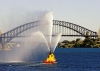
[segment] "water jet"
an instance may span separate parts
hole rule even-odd
[[[42,62],[49,63],[47,62],[56,63],[56,59],[54,55],[54,52],[57,44],[61,36],[61,34],[55,35],[53,38],[52,35],[53,19],[53,12],[45,12],[41,17],[40,19],[39,17],[39,25],[33,28],[36,28],[36,30],[32,32],[32,34],[33,32],[32,37],[22,39],[20,39],[24,41],[24,43],[17,45],[21,47],[16,48],[18,47],[10,47],[11,50],[8,51],[7,49],[6,51],[2,50],[0,52],[0,57],[3,57],[1,58],[0,58],[0,62],[5,62],[18,61],[16,62],[20,61],[18,62],[23,61],[29,61],[38,60],[36,59],[44,60],[46,58],[46,61],[44,61]],[[47,59],[46,56],[47,56],[48,56]]]

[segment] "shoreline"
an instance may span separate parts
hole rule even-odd
[[[58,47],[61,48],[100,48],[100,38],[93,38],[87,37],[83,40],[80,38],[75,39],[77,40],[73,40],[71,41],[65,40],[59,43],[58,42]]]

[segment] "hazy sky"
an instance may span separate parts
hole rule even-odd
[[[100,26],[100,0],[0,0],[0,26],[1,30],[3,31],[7,29],[7,27],[9,27],[12,25],[10,24],[9,26],[9,23],[7,21],[9,20],[7,19],[6,19],[9,12],[11,12],[11,10],[13,10],[17,12],[17,11],[22,10],[24,14],[25,11],[35,12],[34,11],[52,10],[54,14],[54,18],[55,20],[59,20],[63,21],[70,22],[74,23],[87,28],[94,31],[98,31],[98,30]],[[13,23],[12,23],[13,26],[15,24]],[[4,27],[5,25],[5,29]]]

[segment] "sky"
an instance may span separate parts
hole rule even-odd
[[[46,10],[49,11],[53,11],[54,19],[55,20],[59,20],[73,23],[84,27],[94,31],[98,32],[98,30],[100,27],[100,0],[0,0],[0,30],[2,30],[4,32],[11,28],[11,26],[13,26],[12,28],[16,25],[12,22],[14,21],[9,22],[13,19],[8,20],[10,19],[8,19],[8,15],[12,15],[12,12],[16,12],[21,11],[23,12],[20,14],[24,14],[26,12],[31,12],[29,13],[40,11]],[[18,15],[13,16],[15,15],[12,16],[18,19],[20,17],[15,17]],[[19,23],[18,21],[16,27],[18,24],[19,26],[18,22]]]

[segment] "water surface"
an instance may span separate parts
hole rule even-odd
[[[21,63],[0,63],[0,71],[100,71],[100,49],[98,48],[56,48],[55,52],[55,56],[56,58],[58,63],[49,65],[41,63],[43,62],[41,61],[25,62]]]

